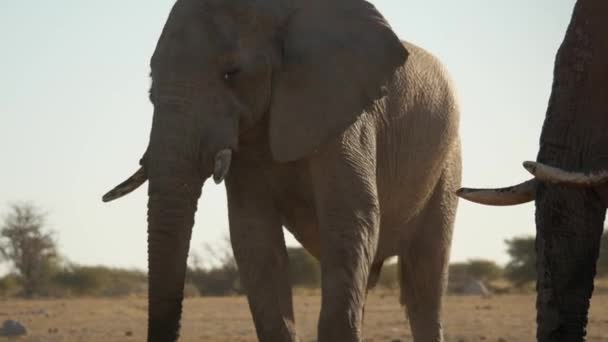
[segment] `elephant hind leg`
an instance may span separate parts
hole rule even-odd
[[[443,340],[441,319],[442,299],[447,282],[447,276],[453,224],[455,216],[457,201],[451,188],[454,183],[444,174],[423,212],[410,223],[408,229],[413,229],[414,233],[409,240],[403,242],[399,256],[401,296],[401,304],[405,306],[414,341],[439,342]]]

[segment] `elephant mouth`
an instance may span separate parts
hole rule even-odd
[[[124,181],[116,186],[102,197],[102,202],[109,202],[125,196],[138,188],[148,180],[148,176],[146,171],[146,167],[141,162],[142,166],[137,171]],[[213,179],[216,184],[221,183],[226,177],[229,171],[232,159],[232,149],[226,148],[219,151],[215,156],[213,172]]]

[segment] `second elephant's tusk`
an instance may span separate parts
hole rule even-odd
[[[147,175],[144,168],[140,167],[133,175],[107,193],[102,198],[103,202],[109,202],[124,196],[133,191],[143,184],[147,179]]]
[[[537,181],[532,179],[514,186],[495,189],[482,189],[462,188],[457,191],[457,195],[462,198],[476,203],[497,206],[505,206],[523,204],[534,200],[536,191]]]
[[[232,149],[223,149],[216,154],[214,167],[213,178],[216,184],[221,183],[225,178],[230,168],[232,156]]]
[[[540,181],[551,183],[559,183],[582,186],[593,186],[608,182],[608,171],[602,171],[594,173],[571,172],[536,162],[527,161],[523,164],[526,169]]]

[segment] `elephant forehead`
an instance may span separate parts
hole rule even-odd
[[[181,0],[176,3],[168,21],[174,21],[178,24],[198,24],[203,26],[203,30],[212,38],[218,41],[233,41],[239,36],[251,31],[256,27],[264,26],[268,21],[267,16],[255,10],[254,6],[246,2],[233,0],[229,1],[225,0]]]
[[[185,1],[181,0],[176,3],[168,18],[158,42],[153,59],[168,55],[185,54],[194,55],[198,58],[204,58],[221,57],[235,50],[241,37],[248,31],[244,21],[238,18],[243,14],[237,14],[222,7],[204,8],[199,2]]]

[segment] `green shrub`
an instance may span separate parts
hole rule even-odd
[[[466,264],[466,269],[469,276],[476,280],[484,281],[485,282],[495,280],[501,277],[503,273],[503,269],[497,264],[493,261],[481,259],[471,259]]]
[[[535,242],[535,238],[532,236],[528,237],[516,237],[504,241],[507,245],[507,253],[510,255],[511,259],[505,268],[505,277],[509,280],[516,286],[520,287],[530,282],[535,281],[536,277],[536,265]]]
[[[6,298],[7,297],[12,297],[18,295],[21,291],[21,287],[19,284],[19,280],[17,275],[13,274],[8,274],[0,279],[0,297]]]
[[[292,286],[296,287],[313,288],[319,288],[321,281],[321,272],[319,262],[307,251],[301,247],[293,247],[287,249],[287,251],[289,262],[289,275]]]
[[[233,265],[230,264],[207,270],[200,268],[189,268],[186,277],[186,281],[196,287],[201,296],[223,296],[243,293],[240,284],[238,269]]]
[[[380,276],[378,280],[377,286],[388,289],[395,289],[399,287],[399,276],[398,263],[394,262],[392,263],[385,263],[382,269]]]
[[[123,296],[145,292],[147,280],[146,276],[143,272],[97,266],[82,266],[72,265],[63,269],[56,274],[53,279],[53,284],[57,294],[84,296]]]

